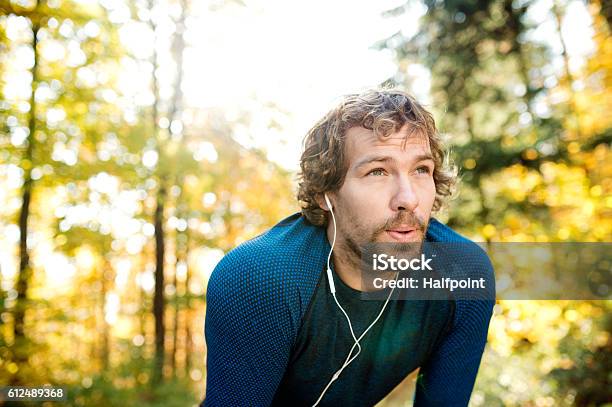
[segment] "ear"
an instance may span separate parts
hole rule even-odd
[[[321,193],[316,195],[315,199],[320,208],[321,208],[326,211],[330,211],[330,209],[327,204],[324,197],[324,194]],[[328,192],[328,197],[332,203],[333,205],[333,202],[331,198],[329,193]]]

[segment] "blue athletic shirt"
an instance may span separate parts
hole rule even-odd
[[[330,247],[325,228],[313,225],[298,211],[257,237],[241,244],[226,254],[213,271],[208,285],[205,330],[207,349],[207,375],[206,396],[201,406],[309,406],[315,402],[332,376],[341,366],[354,342],[346,320],[331,296],[325,270]],[[331,386],[321,401],[320,406],[371,406],[380,401],[411,372],[420,367],[414,399],[414,406],[464,406],[468,404],[484,348],[493,307],[495,287],[485,300],[450,299],[446,301],[391,300],[380,319],[361,341],[362,351]],[[486,253],[478,246],[432,217],[426,233],[426,241],[467,243],[474,248],[455,260],[459,266],[469,264],[473,279],[483,277],[494,282],[493,269]],[[339,302],[350,316],[357,338],[378,315],[383,301],[362,301],[359,292],[346,285],[336,274],[331,265]]]

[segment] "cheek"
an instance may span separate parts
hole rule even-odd
[[[355,183],[352,185],[347,185],[345,189],[341,191],[344,205],[348,213],[352,215],[354,219],[363,225],[365,220],[370,219],[378,213],[382,213],[387,205],[387,192],[382,188],[374,189],[372,185],[362,185]]]
[[[355,224],[362,224],[364,219],[368,213],[368,208],[370,204],[369,200],[364,198],[363,196],[355,195],[356,196],[348,195],[344,198],[343,206],[345,218],[349,222]]]
[[[427,182],[425,182],[422,188],[421,193],[420,201],[428,210],[432,207],[435,200],[436,194],[435,182],[434,182],[433,178]]]
[[[367,190],[363,190],[355,186],[351,186],[345,185],[345,188],[340,190],[341,198],[337,218],[341,218],[344,227],[349,230],[351,235],[361,235],[370,229],[369,223],[373,221],[372,218],[378,213],[382,213],[382,209],[378,209],[380,205],[384,206],[385,203],[382,197]]]

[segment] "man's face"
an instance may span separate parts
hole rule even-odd
[[[348,250],[357,257],[361,256],[361,248],[368,243],[381,242],[398,243],[423,242],[436,194],[433,176],[434,163],[427,137],[415,131],[408,138],[409,129],[406,125],[382,141],[372,131],[361,127],[355,127],[348,130],[346,136],[346,149],[348,164],[348,170],[342,187],[335,193],[329,194],[334,204],[334,213],[338,227],[338,240],[342,247]]]

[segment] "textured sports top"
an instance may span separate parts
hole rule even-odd
[[[331,377],[341,366],[353,343],[346,320],[331,296],[325,270],[330,246],[324,228],[312,225],[298,212],[284,219],[264,233],[240,245],[226,254],[213,271],[208,285],[205,330],[207,346],[207,376],[206,397],[201,406],[306,406],[314,403]],[[319,405],[372,406],[383,398],[412,371],[420,367],[415,396],[415,406],[465,406],[469,401],[485,344],[495,296],[490,293],[485,300],[391,300],[380,319],[361,341],[362,351],[329,389]],[[470,245],[474,250],[463,251],[464,256],[451,260],[459,266],[468,264],[472,274],[479,274],[494,282],[492,265],[483,250],[432,217],[425,238],[430,242],[456,242]],[[350,316],[357,338],[379,313],[383,301],[361,301],[360,292],[347,286],[333,271],[339,302]]]

